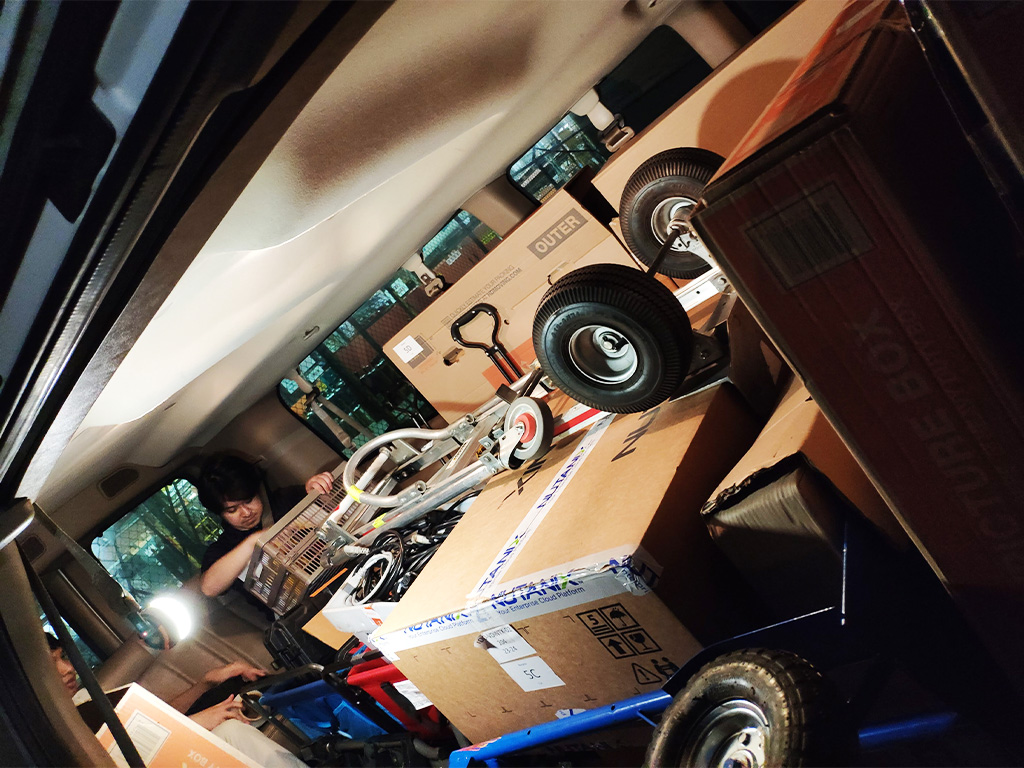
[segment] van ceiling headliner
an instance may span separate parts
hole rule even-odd
[[[466,199],[500,174],[676,7],[678,2],[604,0],[541,2],[537,0],[401,0],[389,8],[343,60],[302,111],[185,272],[93,404],[41,487],[21,489],[52,511],[76,493],[127,462],[162,467],[188,446],[202,446],[234,417],[264,395],[434,233]]]

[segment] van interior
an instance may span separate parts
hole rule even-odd
[[[51,97],[60,115],[35,114],[37,135],[62,120],[81,145],[107,147],[62,165],[53,143],[10,159],[7,174],[49,158],[51,192],[33,182],[8,201],[21,218],[1,226],[3,241],[26,255],[6,265],[4,397],[18,384],[21,398],[5,413],[4,498],[34,513],[8,536],[16,539],[106,690],[135,681],[164,699],[172,698],[214,668],[239,658],[271,671],[281,666],[264,642],[269,616],[240,593],[207,598],[198,589],[201,555],[224,523],[198,501],[196,486],[204,458],[225,450],[258,464],[270,488],[301,484],[315,472],[336,472],[367,439],[400,428],[443,428],[450,420],[404,377],[385,352],[409,322],[480,263],[567,184],[601,224],[617,230],[618,193],[652,149],[634,149],[643,136],[665,149],[688,145],[727,157],[844,5],[842,0],[598,0],[584,2],[501,0],[395,0],[391,2],[2,4],[0,26],[15,54],[29,56],[28,40],[43,40],[35,65],[43,77],[71,65],[78,73]],[[2,621],[44,722],[63,722],[47,749],[70,765],[110,764],[50,674],[38,629],[43,617],[16,557],[5,563],[12,596]],[[159,652],[144,645],[77,544],[142,605],[169,592],[188,605],[193,624],[187,638]],[[40,96],[12,53],[0,67],[10,115],[23,83],[22,118]],[[693,113],[683,134],[661,136],[663,116],[683,104]],[[53,311],[48,324],[11,310],[18,302]],[[85,88],[88,117],[68,117],[74,89]],[[613,195],[597,193],[592,179],[603,174]],[[6,148],[24,149],[27,138],[17,133]],[[313,390],[332,407],[315,408]],[[664,279],[676,291],[687,281]]]

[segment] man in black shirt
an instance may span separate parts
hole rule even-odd
[[[258,468],[236,456],[220,453],[207,460],[202,469],[198,486],[200,503],[210,511],[221,515],[225,531],[208,548],[202,562],[201,592],[210,597],[226,592],[244,572],[248,565],[258,537],[262,530],[278,520],[290,510],[308,493],[316,491],[322,494],[329,493],[333,485],[333,476],[327,472],[316,474],[307,480],[304,488],[300,486],[285,487],[265,496],[262,487],[262,476]]]

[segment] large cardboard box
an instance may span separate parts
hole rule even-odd
[[[216,736],[137,684],[131,685],[110,695],[120,697],[115,706],[115,711],[147,766],[206,766],[259,768],[259,766],[234,747]],[[104,724],[97,733],[97,738],[119,766],[128,766],[108,727]]]
[[[800,382],[793,379],[769,421],[747,453],[719,485],[702,511],[714,539],[774,614],[772,619],[781,621],[832,605],[839,599],[842,570],[844,522],[858,511],[896,548],[906,549],[910,543],[891,511]]]
[[[804,0],[713,72],[700,84],[614,155],[595,177],[593,184],[616,210],[627,181],[640,164],[659,152],[680,147],[697,147],[713,151],[724,157],[729,155],[790,75],[843,8],[845,0]]]
[[[729,497],[739,491],[759,474],[770,470],[799,454],[895,546],[904,549],[909,543],[906,535],[888,506],[800,380],[794,379],[790,383],[765,427],[749,450],[718,486],[705,508],[708,513],[725,505]]]
[[[559,445],[541,460],[493,479],[376,634],[377,644],[401,670],[470,740],[480,741],[555,718],[573,710],[590,709],[653,690],[703,646],[746,627],[752,616],[745,585],[713,544],[699,513],[701,505],[754,439],[759,424],[731,385],[725,384],[638,414],[605,417],[583,436]]]
[[[741,295],[900,518],[902,524],[994,652],[1021,683],[1024,669],[1016,640],[1024,629],[1024,485],[1019,481],[1024,452],[1020,356],[1019,270],[1003,212],[930,74],[900,9],[883,3],[857,3],[844,12],[705,191],[706,207],[696,223]],[[950,228],[948,212],[955,211],[956,226]]]
[[[461,348],[452,338],[451,324],[479,302],[493,305],[502,319],[497,338],[524,369],[537,359],[532,346],[533,319],[542,297],[552,282],[575,268],[597,263],[636,264],[604,224],[596,220],[582,204],[565,191],[560,191],[510,234],[485,258],[436,300],[384,346],[387,356],[442,416],[451,422],[492,397],[504,378],[482,350]],[[462,328],[466,341],[489,343],[493,326],[489,317],[481,316]]]

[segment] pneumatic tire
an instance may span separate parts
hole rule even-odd
[[[579,402],[601,410],[618,413],[642,412],[664,401],[677,390],[688,372],[693,348],[692,330],[686,313],[669,289],[636,268],[613,264],[598,264],[577,269],[555,282],[541,300],[533,325],[533,344],[542,368],[559,388]]]
[[[726,654],[702,668],[666,709],[648,750],[645,767],[680,766],[696,767],[734,764],[773,768],[825,765],[834,760],[837,747],[834,698],[822,675],[803,659],[789,652],[753,649]]]
[[[708,150],[693,148],[679,148],[662,152],[646,160],[632,175],[624,188],[619,207],[620,222],[623,238],[632,253],[649,267],[664,244],[669,223],[674,216],[688,220],[701,198],[705,186],[724,161],[722,157]],[[710,269],[710,265],[701,255],[702,245],[678,243],[669,252],[657,271],[670,277],[686,279],[697,277]]]

